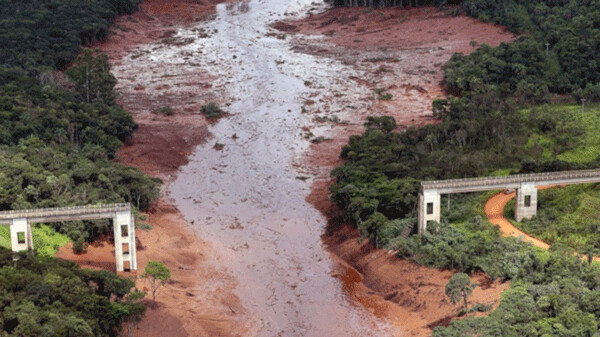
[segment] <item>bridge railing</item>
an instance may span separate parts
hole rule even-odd
[[[74,214],[98,213],[116,211],[123,211],[132,209],[130,203],[119,203],[117,204],[103,204],[80,206],[75,206],[51,208],[29,209],[1,211],[0,214],[0,219],[16,218],[21,217],[44,216],[75,215]]]
[[[441,188],[450,188],[491,185],[517,183],[526,182],[531,182],[551,180],[576,179],[581,178],[592,178],[597,177],[600,179],[600,169],[591,169],[589,170],[578,170],[554,172],[535,173],[525,174],[519,174],[502,177],[483,177],[459,179],[440,180],[430,181],[425,181],[421,182],[421,186],[426,189]]]

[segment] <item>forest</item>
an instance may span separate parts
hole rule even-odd
[[[77,205],[94,203],[129,202],[140,209],[145,209],[158,192],[158,181],[143,175],[140,171],[111,162],[116,151],[136,127],[130,115],[116,104],[115,79],[111,74],[107,57],[88,49],[79,55],[80,46],[106,37],[109,24],[117,15],[131,12],[137,8],[138,1],[109,0],[85,2],[65,0],[47,1],[4,1],[0,18],[0,41],[5,46],[1,50],[3,63],[0,67],[0,151],[3,155],[0,164],[0,210]],[[79,251],[85,248],[85,243],[110,230],[107,222],[77,222],[53,225],[72,239]],[[72,66],[65,72],[57,72],[68,65]],[[24,39],[28,36],[36,39]]]
[[[137,170],[114,163],[115,153],[136,127],[131,116],[116,103],[115,80],[106,55],[81,47],[108,37],[108,28],[116,16],[136,11],[139,0],[1,0],[0,5],[0,159],[0,210],[123,202],[129,202],[143,211],[158,194],[159,180],[148,177]],[[145,307],[134,300],[133,282],[110,273],[79,269],[75,264],[49,257],[45,246],[45,254],[21,253],[14,258],[13,253],[0,248],[0,336],[119,336],[123,322],[135,320],[143,314]],[[78,252],[84,250],[88,242],[112,231],[108,221],[50,223],[55,230],[69,236]]]
[[[431,1],[339,0],[329,1],[335,6],[407,7],[424,6],[440,6],[453,9],[448,13],[464,13],[486,22],[494,22],[505,26],[513,32],[519,35],[519,39],[513,43],[505,43],[496,48],[483,47],[468,56],[457,54],[445,65],[445,80],[448,91],[456,95],[468,95],[482,91],[493,91],[503,96],[510,95],[520,104],[532,104],[549,101],[553,94],[570,94],[577,99],[600,100],[600,64],[596,57],[600,51],[600,14],[597,10],[600,4],[597,0],[583,1],[548,1],[544,0],[526,1],[507,0],[503,1],[477,0],[449,1]],[[445,7],[457,3],[459,7]]]
[[[49,257],[36,256],[29,253],[19,253],[15,262],[13,252],[0,248],[0,308],[3,312],[0,316],[0,333],[4,336],[25,336],[29,337],[52,336],[75,336],[80,337],[109,336],[120,336],[121,324],[139,319],[146,309],[144,305],[135,300],[135,294],[130,292],[134,281],[119,277],[110,272],[81,269],[71,262]]]
[[[600,313],[592,304],[598,291],[599,267],[575,256],[574,247],[580,254],[597,251],[596,236],[577,233],[578,244],[567,246],[559,239],[549,252],[543,252],[516,239],[502,238],[498,230],[473,209],[483,207],[477,197],[462,195],[452,196],[453,210],[444,212],[442,222],[423,235],[404,236],[405,230],[416,222],[416,207],[420,181],[490,175],[597,168],[600,163],[600,153],[592,149],[597,143],[586,145],[591,138],[588,121],[598,121],[597,106],[589,103],[600,101],[599,89],[600,7],[598,1],[515,1],[465,0],[447,14],[462,12],[480,19],[505,25],[519,36],[517,40],[494,48],[484,45],[470,55],[456,54],[444,66],[444,84],[450,97],[433,101],[433,111],[438,123],[419,128],[409,127],[405,132],[396,132],[396,122],[390,117],[368,117],[363,135],[351,137],[341,153],[345,163],[331,172],[335,181],[330,190],[330,198],[343,210],[343,217],[356,225],[362,234],[376,245],[397,251],[400,257],[411,259],[421,264],[467,272],[481,270],[492,277],[512,281],[512,288],[503,294],[500,306],[487,317],[457,320],[448,327],[436,327],[433,336],[592,336],[597,332]],[[562,223],[553,233],[562,235],[567,224]],[[564,212],[577,210],[578,204],[563,207]],[[580,104],[582,98],[588,102],[585,115]],[[384,1],[364,3],[382,7]],[[390,5],[409,6],[413,4],[386,2]],[[532,222],[529,227],[542,228],[541,224]],[[338,6],[359,4],[336,2]],[[582,232],[592,228],[581,224]],[[543,193],[541,202],[549,203]]]

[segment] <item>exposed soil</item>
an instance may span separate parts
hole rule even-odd
[[[178,28],[210,17],[214,12],[214,5],[224,1],[212,0],[145,0],[136,14],[119,18],[110,38],[96,47],[108,54],[119,79],[120,104],[131,113],[139,127],[118,154],[118,162],[135,167],[152,176],[170,181],[178,168],[187,163],[187,157],[195,146],[204,141],[209,135],[206,128],[207,122],[199,113],[202,100],[194,100],[194,96],[202,96],[202,90],[210,80],[209,76],[188,74],[188,86],[172,88],[164,83],[145,83],[143,87],[135,78],[135,74],[126,75],[127,67],[120,69],[122,58],[140,45],[171,37]],[[153,203],[146,222],[152,226],[151,230],[136,230],[138,244],[138,273],[123,273],[124,277],[140,276],[148,260],[162,261],[172,272],[172,281],[159,295],[155,304],[147,297],[148,310],[142,321],[135,328],[134,336],[245,336],[249,328],[245,310],[232,292],[237,282],[228,273],[204,262],[217,259],[209,243],[202,241],[191,231],[178,210],[163,198]],[[56,257],[76,261],[80,266],[115,271],[114,245],[108,238],[91,244],[84,254],[74,254],[70,244],[60,249]],[[156,112],[163,107],[169,107],[174,112],[171,117]],[[138,289],[148,290],[148,286],[142,278],[136,281]]]
[[[365,95],[365,99],[370,102],[369,115],[393,115],[401,128],[436,122],[431,116],[431,101],[443,95],[441,66],[456,52],[468,53],[475,49],[471,42],[484,43],[494,46],[515,37],[502,27],[483,23],[464,16],[452,17],[431,8],[369,10],[362,8],[338,8],[297,21],[276,23],[273,27],[286,33],[321,34],[328,36],[323,40],[306,39],[296,35],[296,49],[310,54],[333,57],[353,66],[362,76],[353,79],[356,85],[364,86],[367,92],[380,87],[392,95],[391,100],[376,99],[377,94]],[[357,270],[359,275],[347,276],[348,272],[341,271],[340,276],[352,296],[379,315],[391,317],[401,317],[399,324],[416,336],[428,336],[436,325],[447,325],[456,316],[459,306],[450,303],[444,293],[445,285],[454,272],[423,267],[395,257],[391,252],[374,249],[368,241],[360,242],[358,231],[347,224],[339,223],[338,210],[328,199],[328,189],[330,185],[329,171],[342,162],[338,155],[349,136],[360,132],[367,113],[358,111],[345,115],[347,123],[334,126],[327,135],[329,141],[311,145],[311,151],[304,160],[316,175],[308,201],[329,218],[329,225],[323,239],[330,252]],[[473,303],[498,303],[501,292],[509,287],[509,283],[492,282],[485,274],[472,275],[473,281],[485,286],[476,288],[472,298]]]
[[[454,53],[470,53],[483,43],[496,46],[503,42],[512,41],[515,37],[502,26],[487,24],[466,16],[451,16],[434,8],[401,9],[391,8],[374,10],[362,8],[336,8],[320,14],[312,15],[304,20],[280,23],[273,25],[287,33],[316,34],[327,36],[322,40],[297,38],[295,49],[311,54],[337,58],[346,64],[351,65],[363,75],[351,78],[355,85],[364,87],[366,92],[371,92],[368,98],[372,104],[369,114],[383,114],[393,116],[402,128],[412,125],[417,126],[435,122],[431,117],[431,104],[434,99],[444,96],[442,67]],[[379,99],[375,90],[380,90],[382,95],[391,94],[390,99]],[[365,111],[361,119],[365,119]]]
[[[327,200],[328,172],[339,163],[338,154],[350,134],[359,133],[367,114],[393,114],[403,127],[433,122],[430,116],[431,101],[442,94],[440,66],[456,51],[471,51],[469,42],[474,39],[494,45],[513,36],[498,27],[462,17],[449,18],[432,10],[394,10],[336,9],[279,27],[288,31],[330,35],[327,39],[320,41],[295,35],[295,50],[340,60],[353,67],[359,75],[353,77],[347,86],[364,87],[364,94],[357,107],[335,103],[344,94],[338,93],[317,99],[319,104],[306,100],[306,114],[317,115],[320,111],[337,105],[343,112],[344,123],[318,123],[327,140],[313,144],[304,169],[314,182],[309,201],[326,215],[336,211]],[[168,59],[155,60],[148,72],[165,72],[160,79],[147,77],[128,62],[173,44],[185,44],[189,41],[175,39],[178,28],[208,17],[213,14],[216,0],[194,1],[144,1],[140,12],[117,20],[114,36],[98,47],[109,54],[119,81],[122,105],[132,113],[140,127],[119,154],[119,161],[165,180],[173,181],[176,170],[187,162],[192,149],[208,137],[207,123],[200,113],[201,105],[209,101],[220,103],[227,95],[213,84],[214,77],[198,67],[198,71],[181,70],[178,63]],[[153,206],[147,222],[154,227],[149,231],[137,230],[139,270],[143,269],[148,260],[161,260],[173,271],[173,282],[158,296],[158,305],[151,305],[145,318],[135,330],[136,336],[243,336],[252,334],[253,328],[250,317],[233,291],[239,284],[228,272],[217,267],[221,261],[235,256],[217,256],[210,244],[197,238],[179,212],[164,197]],[[431,326],[448,323],[458,307],[447,303],[443,287],[453,272],[428,269],[392,257],[385,252],[374,250],[366,243],[359,244],[356,231],[345,228],[323,237],[325,242],[342,263],[335,272],[346,292],[376,316],[384,317],[416,336],[429,335]],[[114,270],[114,251],[108,241],[90,246],[86,254],[73,255],[69,249],[61,249],[58,256],[79,261],[83,265]],[[475,290],[472,303],[493,303],[508,284],[492,284],[482,275],[474,275],[475,280],[487,286]],[[393,95],[391,100],[378,100],[374,88],[382,88]],[[182,54],[177,56],[193,66],[193,57]],[[343,23],[349,19],[361,29],[346,28]],[[174,111],[172,116],[161,115],[162,107]],[[159,41],[151,50],[138,46]],[[288,219],[270,219],[284,226]],[[421,27],[422,20],[427,20],[425,33]],[[205,32],[198,31],[196,38],[202,39]],[[143,281],[138,281],[139,288],[145,286]],[[315,85],[305,82],[307,88]],[[348,103],[356,99],[348,97]]]
[[[152,226],[151,230],[136,230],[139,269],[137,273],[127,272],[121,274],[125,277],[140,276],[147,262],[151,260],[162,261],[172,272],[172,281],[157,297],[157,302],[153,303],[147,297],[148,310],[142,321],[135,329],[135,336],[245,336],[246,327],[240,319],[245,313],[238,300],[230,291],[235,287],[236,283],[228,274],[206,265],[203,261],[213,259],[210,245],[202,241],[190,232],[177,209],[162,200],[158,200],[147,214],[148,218],[146,222]],[[56,256],[63,259],[75,261],[82,267],[115,271],[114,245],[109,238],[92,243],[84,254],[74,254],[70,243],[61,248]],[[139,279],[136,283],[138,288],[145,291],[150,290],[144,279]],[[198,280],[204,280],[199,285]]]
[[[175,70],[162,81],[150,81],[146,78],[138,77],[135,67],[123,66],[123,58],[132,52],[137,50],[132,59],[143,55],[144,51],[138,51],[137,47],[161,41],[164,46],[174,43],[185,43],[172,38],[179,28],[189,26],[200,21],[209,19],[215,14],[215,5],[227,0],[145,0],[135,14],[118,18],[113,27],[109,39],[95,46],[109,56],[114,72],[119,72],[117,88],[121,94],[119,102],[132,114],[139,127],[131,138],[119,152],[119,162],[137,167],[146,173],[168,180],[179,167],[187,163],[187,158],[193,148],[208,137],[206,120],[200,115],[201,106],[208,101],[215,100],[213,96],[205,97],[205,89],[211,88],[213,78],[204,73],[179,73]],[[170,66],[164,62],[157,62],[153,66],[157,71]],[[160,109],[169,109],[173,116],[166,115]],[[171,83],[178,83],[174,87]]]
[[[549,249],[550,246],[546,243],[521,231],[521,230],[517,228],[509,221],[504,216],[504,209],[506,205],[511,199],[515,198],[516,192],[508,193],[500,192],[492,197],[485,203],[484,208],[485,213],[491,223],[499,227],[504,236],[508,236],[517,237],[524,241],[530,242],[532,244],[543,249]],[[543,189],[550,187],[540,188]]]

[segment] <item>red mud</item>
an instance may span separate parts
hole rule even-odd
[[[431,101],[443,95],[441,66],[456,52],[468,53],[474,50],[471,41],[493,45],[515,38],[502,27],[483,23],[468,17],[451,17],[431,8],[403,10],[398,9],[369,10],[362,8],[338,8],[298,21],[274,24],[275,28],[288,32],[327,35],[326,44],[313,45],[301,40],[296,49],[313,54],[333,57],[354,65],[356,69],[366,74],[365,78],[355,79],[356,83],[371,88],[384,88],[395,97],[390,101],[374,100],[370,115],[393,115],[401,128],[435,122],[431,116]],[[445,294],[445,285],[454,272],[423,267],[399,258],[386,251],[374,249],[368,241],[360,242],[358,231],[349,225],[338,223],[339,211],[328,199],[328,189],[331,183],[328,172],[342,162],[338,155],[349,136],[360,132],[366,115],[355,114],[346,126],[337,126],[329,136],[331,141],[314,144],[304,162],[320,172],[307,199],[329,219],[329,225],[323,239],[329,251],[350,266],[349,271],[339,271],[347,292],[379,316],[384,316],[410,331],[412,336],[429,336],[433,327],[448,324],[455,317],[460,306],[451,304]],[[475,274],[471,279],[481,285],[473,292],[472,303],[498,304],[501,292],[510,287],[509,283],[492,282],[485,274]],[[378,51],[375,57],[367,58],[372,51]]]
[[[139,126],[131,138],[119,152],[119,162],[136,167],[150,175],[166,178],[187,162],[187,157],[195,146],[201,143],[208,135],[204,118],[188,113],[200,111],[200,102],[190,103],[189,93],[163,84],[153,88],[151,83],[126,83],[127,88],[119,85],[120,95],[120,104],[133,115],[136,122]],[[112,28],[110,39],[95,46],[108,55],[113,66],[121,65],[122,58],[139,46],[171,37],[180,26],[186,26],[211,17],[215,11],[215,5],[226,0],[145,0],[135,14],[118,18]],[[211,80],[206,76],[197,79],[190,75],[190,86],[203,87]],[[170,107],[174,112],[175,116],[165,116],[156,112],[162,107]]]
[[[368,88],[384,87],[395,97],[390,101],[378,101],[373,98],[373,114],[394,114],[401,125],[431,123],[430,108],[431,100],[442,94],[440,66],[456,51],[471,51],[470,41],[486,42],[493,45],[512,38],[505,30],[464,17],[449,18],[432,10],[395,10],[335,9],[283,28],[309,33],[327,34],[334,48],[330,50],[312,46],[298,46],[310,53],[341,58],[352,57],[373,49],[383,52],[404,50],[411,59],[405,63],[388,58],[355,62],[356,67],[367,71],[372,78],[354,80]],[[232,291],[237,282],[224,272],[207,266],[203,261],[214,259],[211,248],[192,233],[178,211],[166,201],[160,199],[149,213],[148,223],[154,228],[149,231],[137,230],[139,243],[138,262],[141,271],[149,260],[161,260],[173,271],[173,281],[157,298],[158,305],[149,306],[147,314],[135,330],[135,336],[244,336],[247,332],[246,314]],[[448,304],[443,287],[453,272],[420,267],[371,248],[368,243],[359,244],[356,230],[344,227],[322,237],[330,251],[357,269],[341,267],[337,274],[350,294],[376,315],[387,317],[398,325],[410,328],[413,336],[427,336],[432,326],[446,322],[456,313],[457,306]],[[179,166],[185,164],[190,151],[208,135],[204,118],[191,114],[199,108],[178,96],[172,97],[177,88],[161,87],[147,88],[138,83],[133,87],[122,88],[121,104],[132,113],[140,127],[118,155],[120,162],[136,167],[153,176],[169,179]],[[109,55],[113,65],[119,65],[123,57],[140,45],[170,37],[175,33],[176,25],[189,24],[211,16],[218,0],[191,1],[146,0],[138,13],[117,20],[113,36],[97,47]],[[312,145],[311,154],[305,161],[319,173],[308,200],[332,220],[336,211],[326,197],[329,185],[328,172],[339,163],[338,155],[348,136],[360,132],[365,112],[343,127],[334,127],[332,140]],[[109,242],[90,245],[86,254],[74,255],[69,247],[61,249],[57,256],[77,261],[84,266],[114,270],[114,250]],[[490,285],[484,290],[476,288],[472,303],[496,303],[500,293],[508,284],[490,284],[483,275],[474,275],[478,282]],[[160,106],[172,106],[175,116],[164,116],[153,113]],[[210,78],[192,78],[196,86],[210,82]],[[145,288],[142,279],[137,286]]]
[[[111,37],[105,42],[98,45],[101,50],[109,55],[113,61],[113,65],[120,62],[121,57],[132,51],[136,46],[170,37],[176,32],[177,26],[188,25],[208,19],[215,13],[215,5],[227,0],[144,0],[138,11],[131,15],[123,16],[117,19],[111,30]]]
[[[155,305],[147,298],[148,310],[144,318],[135,328],[134,336],[244,336],[247,330],[245,312],[238,299],[232,292],[237,282],[224,272],[209,266],[201,261],[214,259],[210,246],[201,240],[191,231],[177,209],[161,198],[153,204],[146,222],[152,226],[152,230],[137,230],[136,235],[138,242],[138,277],[149,260],[161,260],[172,272],[172,281],[157,298]],[[157,106],[171,105],[176,98],[168,96],[168,87],[147,94],[141,85],[134,88],[121,88],[120,104],[131,113],[139,127],[132,137],[118,153],[118,162],[135,167],[150,175],[168,180],[180,166],[186,164],[189,153],[208,136],[205,118],[187,114],[188,106],[172,104],[175,115],[165,116],[153,113]],[[95,47],[108,54],[113,65],[119,65],[122,58],[138,46],[171,36],[179,25],[185,25],[207,18],[214,13],[214,5],[224,1],[212,0],[145,0],[136,14],[119,18],[115,24],[111,38]],[[115,271],[114,246],[108,239],[91,244],[85,254],[74,254],[71,245],[61,248],[56,256],[61,258],[75,261],[82,266]],[[147,285],[142,278],[135,281],[139,289],[148,290]],[[136,277],[135,273],[123,273],[127,277]]]
[[[503,27],[482,22],[466,16],[450,16],[434,8],[402,9],[392,8],[372,10],[363,8],[336,8],[320,14],[312,15],[301,21],[293,21],[275,24],[274,28],[293,33],[326,35],[325,44],[316,44],[314,40],[300,41],[296,46],[297,50],[308,53],[336,58],[347,64],[352,64],[358,71],[366,71],[369,77],[352,78],[357,84],[372,90],[379,88],[392,95],[392,100],[377,100],[373,94],[374,107],[368,114],[383,114],[394,116],[400,126],[419,125],[434,122],[431,118],[431,104],[434,99],[444,96],[442,67],[455,52],[470,53],[483,43],[493,46],[515,39],[513,35]],[[361,121],[367,118],[363,114]],[[472,42],[478,43],[473,47]]]

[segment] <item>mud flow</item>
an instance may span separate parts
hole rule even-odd
[[[316,6],[312,0],[257,0],[218,5],[215,20],[187,28],[179,28],[176,33],[160,42],[138,48],[125,58],[135,58],[115,68],[115,73],[129,73],[130,83],[126,78],[120,85],[135,85],[136,81],[143,82],[146,93],[166,85],[161,104],[168,104],[181,113],[201,119],[200,106],[213,99],[230,114],[208,128],[213,137],[195,149],[168,188],[168,195],[200,237],[210,242],[219,252],[213,266],[231,273],[238,283],[236,292],[253,321],[252,336],[382,336],[398,334],[349,297],[337,278],[331,277],[335,266],[320,239],[326,220],[305,198],[310,191],[311,174],[298,163],[309,146],[311,137],[318,137],[321,130],[303,112],[303,104],[310,97],[314,100],[343,90],[345,95],[335,104],[327,104],[327,114],[343,117],[342,106],[358,99],[360,93],[344,87],[347,77],[354,71],[337,61],[294,52],[285,38],[277,35],[268,25],[274,21],[303,15]],[[192,83],[199,78],[206,83],[202,86]],[[301,128],[311,127],[310,138]]]

